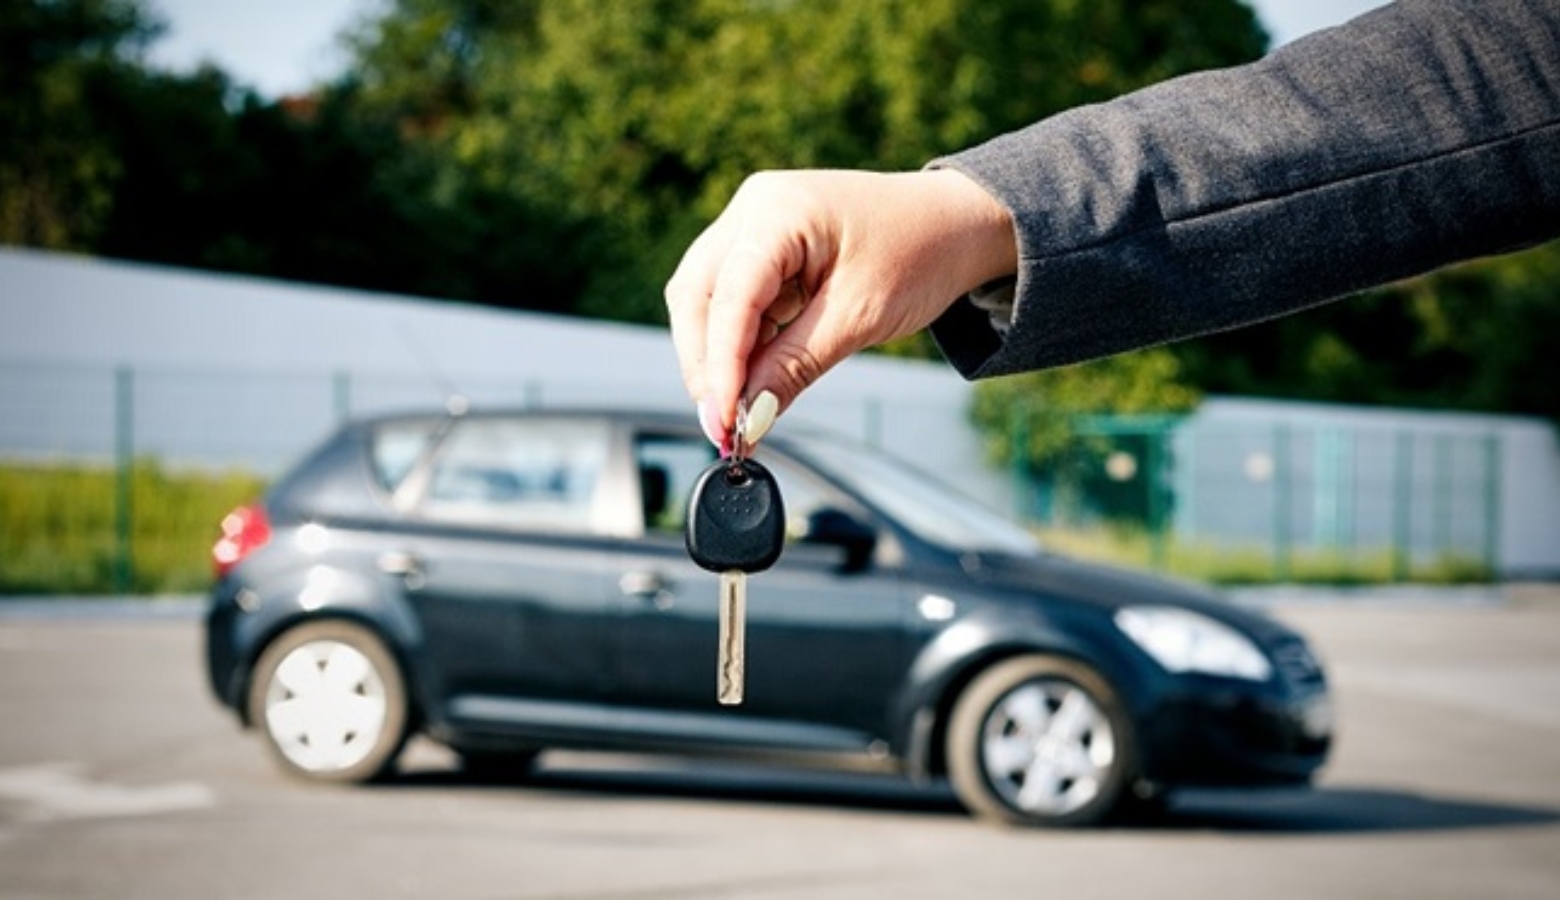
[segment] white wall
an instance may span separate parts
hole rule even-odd
[[[681,387],[670,341],[663,328],[606,323],[331,288],[0,248],[0,452],[112,453],[112,366],[134,369],[138,451],[176,460],[243,461],[272,471],[334,425],[332,385],[337,372],[349,377],[352,412],[439,404],[451,384],[480,405],[588,405],[693,411]],[[1015,508],[1006,472],[988,469],[966,415],[972,387],[941,363],[857,356],[826,377],[776,427],[806,421],[855,436],[903,457],[1004,512]],[[1234,423],[1262,429],[1275,423],[1359,429],[1421,428],[1501,435],[1500,566],[1507,573],[1560,572],[1560,447],[1549,424],[1519,417],[1467,416],[1218,398],[1206,402],[1189,427],[1214,431]]]
[[[26,381],[27,367],[131,367],[137,375],[137,417],[162,420],[164,428],[138,428],[138,447],[153,449],[160,433],[252,429],[256,420],[315,433],[331,425],[329,380],[333,372],[350,374],[354,412],[411,406],[438,407],[451,386],[483,405],[608,406],[694,412],[680,381],[671,342],[664,328],[601,322],[163,267],[0,248],[0,364],[13,374],[0,391],[45,394],[63,387]],[[875,443],[994,503],[1003,504],[1001,483],[981,466],[978,442],[965,422],[971,387],[942,363],[862,356],[848,361],[802,398],[780,423],[808,421]],[[104,403],[102,389],[81,389],[81,398],[47,405],[56,429],[70,423],[80,406]],[[179,381],[190,403],[184,411],[163,408],[171,390],[153,391],[147,385]],[[287,418],[269,416],[264,400],[283,397],[306,410]],[[85,414],[97,443],[106,411]],[[233,447],[208,434],[191,447]],[[271,434],[252,434],[257,445],[275,439]],[[6,450],[5,423],[0,421],[0,451]],[[73,445],[67,434],[56,439],[63,450]],[[177,457],[190,452],[164,446]]]
[[[1355,447],[1371,446],[1382,455],[1374,482],[1364,468],[1350,474],[1357,504],[1368,501],[1370,493],[1378,503],[1391,503],[1397,489],[1393,443],[1402,435],[1412,443],[1412,503],[1422,521],[1438,501],[1435,495],[1447,480],[1455,483],[1457,512],[1482,521],[1485,469],[1482,448],[1492,437],[1496,442],[1497,569],[1506,574],[1560,573],[1560,439],[1551,423],[1531,417],[1465,414],[1235,398],[1209,398],[1183,429],[1181,439],[1217,440],[1221,435],[1261,436],[1281,426],[1304,436],[1330,432],[1347,435]],[[1447,454],[1454,471],[1435,472],[1436,441],[1444,437],[1454,442],[1455,454]],[[1453,528],[1482,534],[1484,521],[1453,523]],[[1304,473],[1312,463],[1302,455],[1290,462]],[[1297,520],[1304,517],[1305,510],[1297,509]],[[1302,491],[1297,506],[1307,500]]]

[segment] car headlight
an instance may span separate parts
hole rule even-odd
[[[1137,606],[1120,609],[1115,616],[1116,625],[1142,649],[1169,672],[1195,672],[1258,681],[1266,681],[1274,671],[1268,657],[1248,638],[1232,628],[1203,614],[1172,607]]]

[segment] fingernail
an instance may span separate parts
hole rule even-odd
[[[722,447],[726,442],[727,436],[719,418],[715,413],[712,406],[707,400],[702,399],[697,402],[697,411],[698,419],[702,429],[708,440],[717,447]]]
[[[765,436],[776,420],[778,413],[778,399],[772,392],[765,390],[753,400],[748,410],[744,440],[749,444],[755,444]]]

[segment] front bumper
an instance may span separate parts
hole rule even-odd
[[[1297,687],[1287,686],[1280,689],[1249,689],[1233,686],[1180,693],[1167,699],[1141,720],[1139,740],[1143,777],[1154,783],[1178,786],[1233,786],[1292,785],[1308,783],[1327,760],[1333,740],[1333,703],[1325,683]]]

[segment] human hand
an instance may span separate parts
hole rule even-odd
[[[856,351],[926,328],[956,300],[982,284],[1017,271],[1017,254],[1013,224],[1008,210],[967,177],[951,169],[887,174],[851,171],[804,171],[759,173],[747,179],[718,218],[690,246],[664,291],[685,388],[700,406],[700,419],[713,442],[721,445],[734,427],[737,398],[772,393],[781,412],[828,370]],[[757,440],[769,423],[763,422],[747,438]]]

